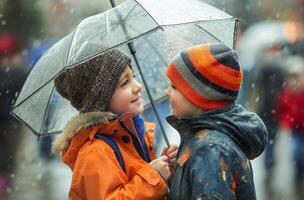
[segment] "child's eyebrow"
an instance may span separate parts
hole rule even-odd
[[[123,80],[127,78],[131,75],[133,75],[133,70],[132,73],[125,73],[120,77],[119,82],[119,83],[123,81],[125,81]]]
[[[124,81],[124,80],[127,76],[128,75],[124,75],[120,77],[119,82],[119,83],[123,81]]]

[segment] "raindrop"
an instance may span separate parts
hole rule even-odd
[[[2,95],[1,91],[0,93],[0,97]]]
[[[250,5],[247,4],[245,7],[245,10],[248,11],[250,10]]]
[[[272,140],[270,140],[269,143],[271,145],[275,142]]]
[[[15,97],[17,97],[19,93],[18,90],[15,94]]]
[[[256,103],[259,102],[260,98],[258,97],[256,97],[255,101]]]
[[[3,16],[3,14],[0,14],[0,18],[4,17]]]
[[[276,110],[274,108],[271,112],[273,113],[271,114],[275,114],[276,112]]]
[[[252,83],[251,86],[251,88],[255,88],[255,83]]]
[[[10,68],[8,66],[5,70],[5,74],[6,73],[10,71]]]
[[[26,56],[28,53],[27,49],[23,49],[22,54],[24,56]]]
[[[37,174],[36,178],[39,180],[43,179],[42,178],[42,174],[40,173],[38,174]]]
[[[74,8],[71,8],[70,11],[71,14],[75,13],[74,12]]]
[[[21,169],[24,169],[25,168],[25,164],[23,163],[21,163],[20,166]]]
[[[6,90],[6,94],[9,94],[9,90]]]
[[[1,23],[1,25],[5,26],[6,25],[6,21],[4,19]]]
[[[13,173],[9,176],[12,178],[16,177],[15,176]]]
[[[276,18],[280,18],[281,14],[279,13],[277,13],[276,16]]]
[[[9,186],[6,190],[7,193],[11,193],[12,191],[12,190]]]

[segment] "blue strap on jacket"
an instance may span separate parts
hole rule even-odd
[[[134,125],[138,134],[140,141],[142,145],[142,149],[144,156],[144,160],[147,162],[151,162],[151,160],[147,149],[145,143],[145,138],[146,128],[144,123],[144,119],[140,116],[139,115],[134,117],[133,118]]]
[[[106,142],[114,151],[116,157],[119,163],[122,170],[126,173],[125,167],[122,155],[118,146],[115,140],[112,138],[99,133],[96,133],[94,137],[102,140]]]

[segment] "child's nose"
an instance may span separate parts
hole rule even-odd
[[[142,89],[142,85],[136,80],[134,80],[134,92],[137,93],[141,91]]]
[[[166,93],[168,97],[170,97],[171,89],[169,86]]]

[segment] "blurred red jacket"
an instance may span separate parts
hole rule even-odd
[[[279,94],[276,104],[275,109],[276,116],[280,124],[285,127],[291,129],[292,132],[299,132],[304,134],[304,105],[303,107],[304,101],[304,88],[300,90],[296,91],[286,88]]]

